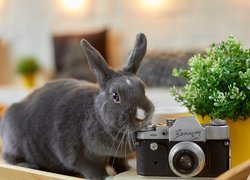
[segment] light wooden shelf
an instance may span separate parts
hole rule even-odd
[[[80,180],[80,179],[82,180],[82,178],[80,178],[68,176],[43,171],[26,168],[12,165],[6,164],[5,164],[1,162],[0,165],[0,179],[3,180]]]

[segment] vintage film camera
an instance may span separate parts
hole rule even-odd
[[[213,124],[202,125],[193,117],[186,117],[182,118],[179,118],[175,120],[168,120],[166,124],[150,125],[139,130],[137,134],[136,152],[137,156],[137,174],[144,176],[165,176],[170,177],[179,176],[185,178],[196,176],[199,177],[216,177],[229,169],[230,163],[230,150],[229,127],[223,120],[217,121]]]

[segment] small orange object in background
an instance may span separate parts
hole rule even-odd
[[[3,116],[6,109],[6,107],[4,105],[0,104],[0,120],[1,120]]]

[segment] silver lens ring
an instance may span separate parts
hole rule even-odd
[[[195,176],[200,173],[203,168],[204,168],[205,162],[205,155],[202,149],[196,144],[192,142],[183,141],[185,142],[181,142],[173,146],[169,153],[169,164],[172,171],[178,176],[185,178],[189,178]],[[185,150],[190,151],[196,156],[197,162],[197,166],[189,173],[188,174],[184,173],[181,172],[176,169],[174,163],[175,156],[176,156],[178,152],[182,151]]]

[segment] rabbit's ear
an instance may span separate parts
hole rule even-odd
[[[97,80],[97,81],[102,89],[104,89],[107,81],[111,78],[114,72],[108,65],[105,60],[102,56],[87,40],[83,39],[82,39],[80,43],[81,48],[84,53],[85,54],[89,65]]]
[[[128,64],[123,69],[124,71],[136,74],[137,70],[138,70],[142,60],[146,52],[147,46],[147,41],[146,37],[143,33],[139,33],[138,35],[137,33],[135,44],[133,49],[129,57]]]

